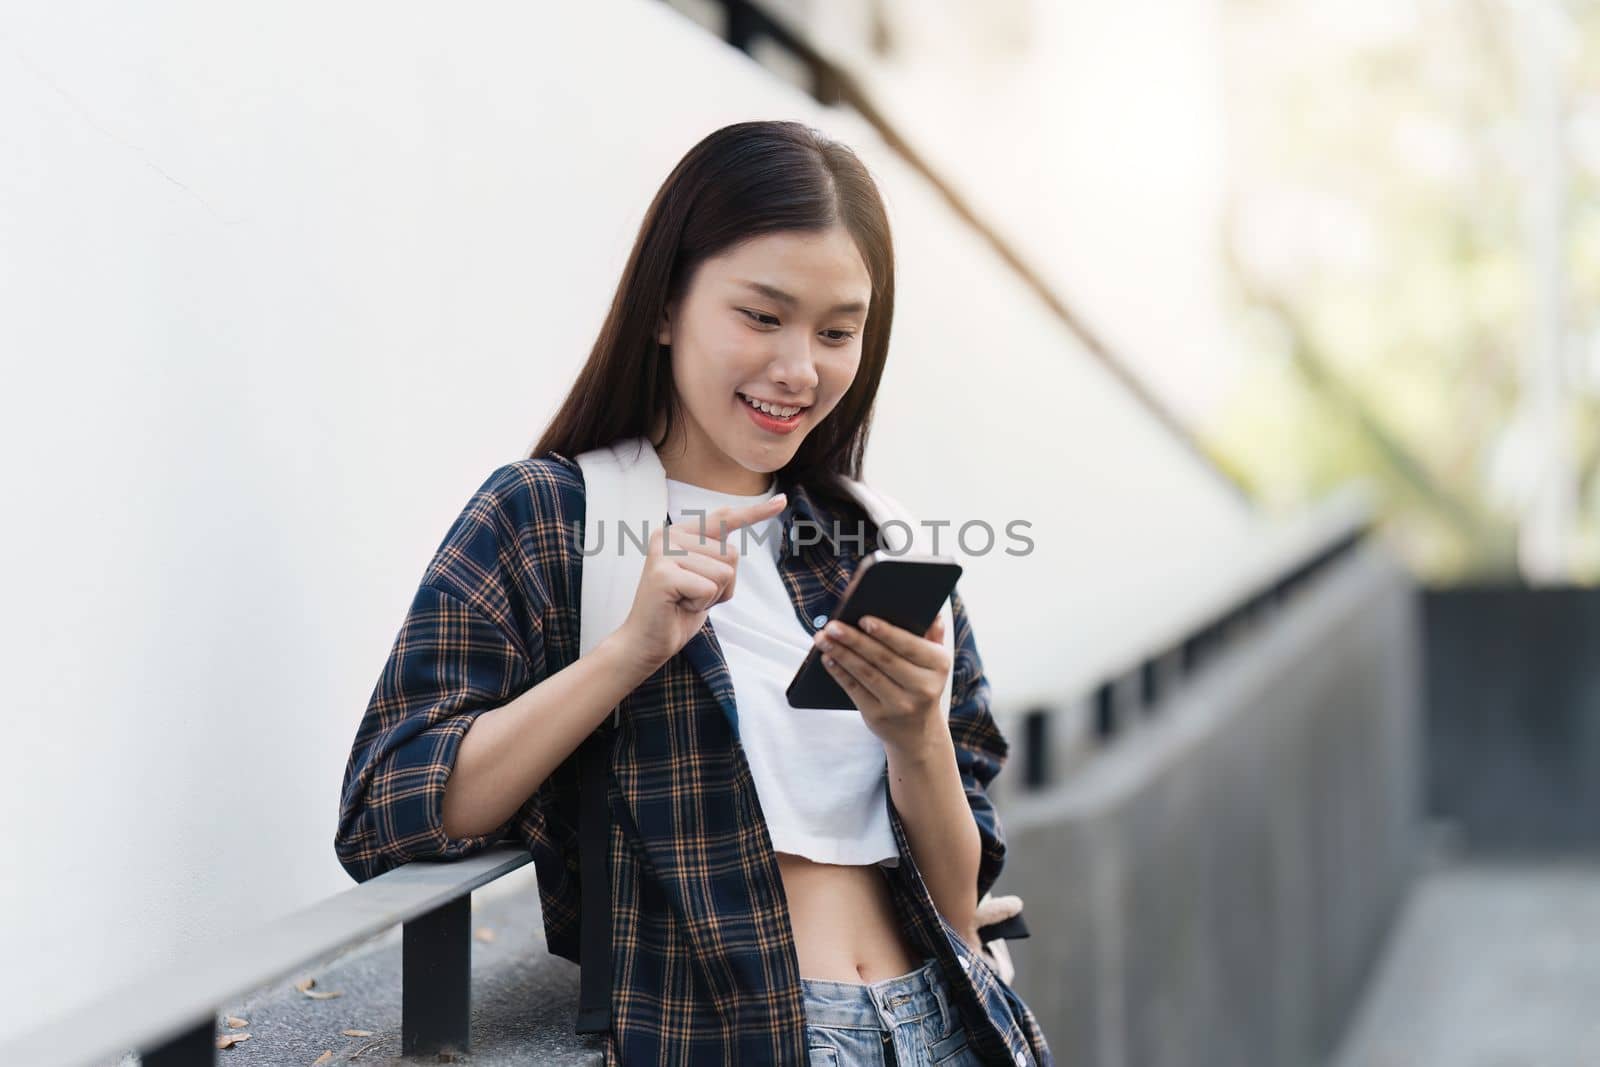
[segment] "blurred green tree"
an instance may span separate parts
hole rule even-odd
[[[1287,0],[1224,0],[1223,14],[1230,176],[1224,231],[1234,313],[1249,359],[1241,388],[1203,436],[1270,506],[1299,504],[1352,477],[1367,477],[1378,489],[1383,525],[1420,575],[1434,582],[1515,578],[1528,483],[1544,474],[1528,451],[1544,432],[1564,433],[1575,508],[1566,540],[1570,581],[1600,580],[1600,203],[1600,3],[1548,0],[1559,32],[1549,71],[1559,108],[1559,292],[1555,294],[1562,362],[1560,427],[1530,425],[1525,406],[1528,354],[1544,282],[1530,255],[1529,185],[1539,159],[1529,151],[1527,58],[1514,50],[1516,10],[1499,0],[1326,4]]]

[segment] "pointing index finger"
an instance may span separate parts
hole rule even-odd
[[[747,505],[732,505],[716,508],[707,514],[705,528],[707,535],[725,539],[729,532],[768,518],[780,511],[786,502],[786,494],[779,492],[767,500]],[[717,531],[714,535],[709,531]]]

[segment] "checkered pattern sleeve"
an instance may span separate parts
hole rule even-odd
[[[444,833],[441,814],[444,791],[461,741],[478,714],[503,704],[545,677],[541,611],[516,573],[516,523],[509,520],[500,497],[507,483],[498,471],[475,495],[445,537],[412,600],[368,702],[352,746],[344,775],[335,848],[341,866],[359,883],[415,859],[451,860],[483,850],[516,828],[533,844],[544,831],[545,789],[538,790],[504,824],[489,833],[453,838]]]
[[[951,593],[954,646],[951,707],[949,719],[961,780],[981,838],[981,854],[976,893],[979,899],[992,888],[1004,865],[1006,850],[1004,828],[986,790],[1007,760],[1009,746],[991,714],[991,686],[984,672],[966,608],[958,592]]]

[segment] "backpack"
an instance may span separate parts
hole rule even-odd
[[[608,799],[609,746],[598,728],[579,745],[580,865],[581,886],[579,1011],[575,1029],[577,1033],[604,1032],[610,1028],[610,886],[607,854],[611,815]],[[649,533],[656,523],[664,523],[669,513],[666,473],[648,439],[639,435],[576,455],[585,480],[586,516],[613,520],[635,532]],[[579,653],[582,657],[627,619],[646,561],[643,552],[601,551],[582,559]],[[896,500],[842,475],[839,480],[879,528],[882,544],[897,553],[910,546],[924,550],[925,531]],[[1028,937],[1019,897],[986,895],[979,905],[979,936],[1007,985],[1015,973],[1003,937]],[[953,613],[948,598],[940,609],[946,650],[954,653]],[[884,528],[891,518],[901,520],[911,533],[890,537],[897,527]],[[942,706],[949,708],[954,679],[946,676]],[[613,711],[613,726],[620,723],[620,704]],[[589,543],[586,533],[579,552]]]

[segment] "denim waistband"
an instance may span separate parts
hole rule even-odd
[[[801,978],[807,1023],[836,1028],[888,1031],[900,1023],[919,1019],[936,1011],[944,1031],[949,1011],[947,993],[936,957],[930,957],[917,969],[904,975],[868,984]]]

